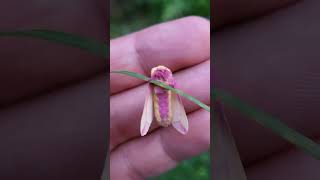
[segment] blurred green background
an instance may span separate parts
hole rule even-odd
[[[210,18],[210,0],[129,0],[111,0],[110,32],[110,37],[113,38],[136,31],[155,24],[177,18],[192,15],[203,16],[201,17]],[[158,177],[153,178],[151,179],[164,180],[206,180],[210,179],[209,171],[210,167],[210,157],[208,152],[181,163],[174,169]]]
[[[111,4],[110,29],[110,35],[112,38],[129,33],[130,32],[136,31],[145,27],[165,21],[191,15],[195,15],[210,18],[210,0],[129,0],[111,0]]]
[[[186,160],[179,164],[176,168],[157,177],[151,178],[151,180],[209,180],[210,178],[210,157],[208,152],[193,158],[189,160]]]

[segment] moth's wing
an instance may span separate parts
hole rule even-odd
[[[141,136],[142,136],[146,135],[149,129],[153,119],[153,96],[152,87],[149,85],[146,98],[145,101],[144,107],[141,120],[140,129]]]
[[[188,128],[189,128],[187,116],[181,99],[179,95],[173,92],[172,91],[173,99],[173,119],[172,124],[175,129],[182,134],[186,134],[188,132]]]

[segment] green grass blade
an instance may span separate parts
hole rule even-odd
[[[210,112],[210,107],[193,97],[194,96],[189,95],[178,89],[173,88],[170,86],[163,83],[159,81],[158,81],[153,80],[149,82],[152,83],[156,85],[172,91],[182,96],[183,96],[201,107],[209,112]],[[110,73],[117,73],[126,75],[147,81],[149,80],[149,78],[143,75],[136,73],[128,71],[113,71]]]
[[[290,128],[279,120],[271,116],[266,114],[234,97],[229,94],[216,89],[214,89],[213,94],[214,100],[217,99],[223,103],[233,108],[235,108],[245,115],[251,118],[261,125],[270,129],[276,134],[283,138],[317,159],[320,160],[320,145],[318,144],[294,130]]]
[[[38,30],[36,29],[34,30],[16,31],[0,32],[0,37],[28,37],[40,39],[58,43],[73,47],[79,48],[83,50],[85,50],[97,56],[101,56],[102,57],[107,58],[109,54],[109,49],[107,45],[102,43],[100,43],[94,40],[84,38],[80,36],[68,33],[61,32],[57,31],[45,30]]]

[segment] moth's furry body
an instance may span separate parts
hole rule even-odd
[[[185,112],[179,95],[171,91],[161,87],[153,85],[150,85],[149,93],[146,99],[144,111],[142,117],[140,129],[142,137],[146,134],[151,124],[154,115],[157,121],[160,126],[167,127],[172,124],[180,133],[185,134],[188,130],[188,126],[187,117]],[[174,88],[176,84],[172,74],[171,70],[164,66],[158,66],[151,69],[151,80],[156,80],[166,84]]]

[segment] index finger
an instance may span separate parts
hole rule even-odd
[[[136,33],[117,39],[110,41],[110,70],[125,70],[132,71],[149,76],[150,69],[158,65],[164,65],[174,71],[194,65],[207,60],[210,56],[210,22],[204,19],[197,17],[189,17],[157,25]],[[119,92],[139,85],[143,83],[143,81],[137,79],[124,77],[123,75],[111,74],[110,79],[111,93],[114,94]]]

